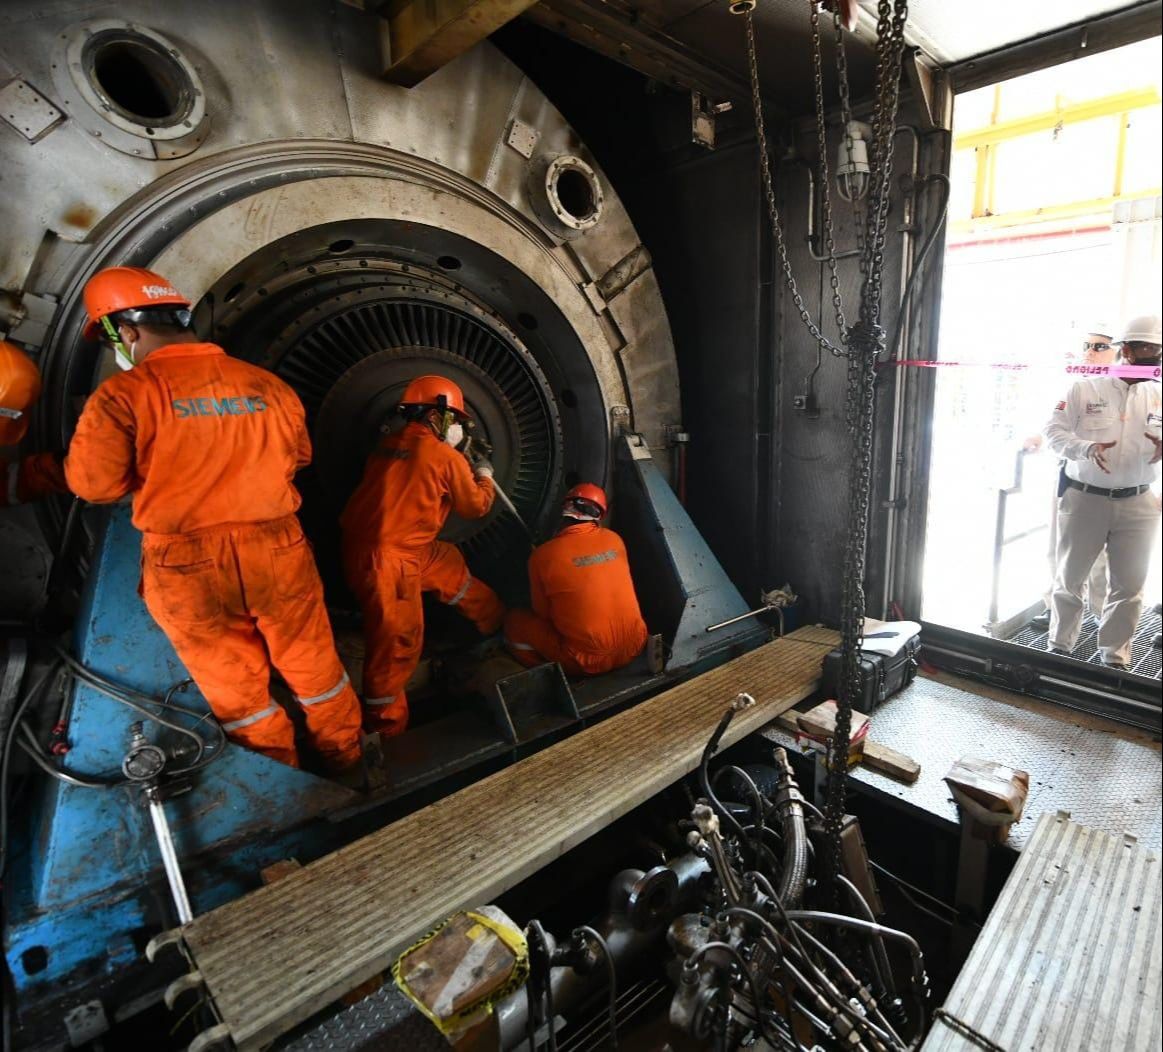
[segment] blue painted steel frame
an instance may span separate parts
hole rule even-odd
[[[99,790],[73,787],[45,778],[31,803],[31,821],[18,823],[23,840],[16,842],[6,883],[8,897],[5,951],[20,1003],[35,1003],[136,961],[151,934],[176,924],[150,820],[132,787]],[[321,819],[330,811],[353,802],[354,794],[325,780],[229,745],[224,754],[196,778],[191,790],[165,803],[195,913],[200,913],[235,898],[258,883],[259,869],[280,858],[312,858],[337,845],[340,831]],[[140,536],[130,523],[128,506],[110,511],[98,542],[76,631],[75,652],[85,665],[115,681],[158,696],[187,674],[138,596]],[[69,769],[88,774],[119,775],[131,723],[142,718],[127,707],[79,684],[71,697]],[[205,710],[205,702],[193,693],[178,697],[186,707]],[[158,742],[160,728],[146,721],[146,736]]]
[[[93,986],[142,962],[142,949],[151,936],[176,924],[152,828],[134,788],[98,790],[68,786],[47,778],[38,785],[27,821],[19,822],[7,880],[5,951],[21,1006],[51,1007],[55,1015],[92,996]],[[221,758],[195,777],[192,789],[165,804],[195,914],[233,900],[256,885],[262,867],[283,858],[313,859],[361,832],[327,820],[328,813],[346,809],[359,798],[332,783],[229,745]],[[647,619],[672,641],[671,667],[695,672],[763,641],[767,633],[749,621],[707,636],[705,625],[745,612],[747,607],[644,448],[625,436],[619,446],[617,472],[619,520],[634,566]],[[86,666],[117,682],[160,697],[187,673],[139,598],[140,538],[124,505],[105,513],[76,629],[75,653]],[[69,768],[90,775],[118,775],[136,711],[79,684],[72,694]],[[195,694],[180,695],[183,706],[205,710],[205,703]],[[166,744],[156,725],[146,724],[147,737]]]

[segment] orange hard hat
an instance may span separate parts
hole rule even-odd
[[[601,515],[605,515],[608,509],[608,504],[605,492],[599,486],[589,483],[581,483],[570,489],[565,496],[563,503],[568,505],[575,501],[583,501],[597,506],[600,510]]]
[[[98,337],[101,318],[124,310],[159,307],[191,308],[189,300],[172,287],[167,279],[148,269],[135,267],[113,267],[101,270],[86,283],[83,296],[89,319],[83,331],[84,338],[91,341]]]
[[[25,352],[13,344],[6,341],[0,341],[0,445],[14,445],[24,437],[28,426],[28,411],[39,397],[42,382],[38,368]]]
[[[400,405],[430,406],[455,412],[463,416],[467,416],[464,404],[463,394],[459,386],[446,378],[434,375],[425,375],[414,379],[408,385],[401,399]]]

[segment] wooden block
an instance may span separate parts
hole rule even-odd
[[[877,742],[870,740],[865,742],[863,760],[865,765],[897,780],[910,784],[914,783],[919,778],[921,766],[911,758]]]
[[[863,762],[868,767],[907,784],[913,784],[919,777],[922,768],[913,759],[886,746],[869,739],[865,741],[863,751]],[[775,722],[779,728],[790,734],[798,734],[801,729],[800,719],[806,714],[796,709],[790,709],[777,716]]]

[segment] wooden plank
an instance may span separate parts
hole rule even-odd
[[[192,921],[182,932],[193,961],[239,1049],[258,1048],[384,968],[430,926],[460,909],[487,903],[695,768],[706,742],[731,700],[742,690],[754,695],[758,704],[737,714],[722,743],[726,747],[810,695],[818,686],[821,644],[796,639],[795,634],[768,644],[646,701],[304,867],[298,872]]]
[[[1131,837],[1117,836],[1071,823],[1066,813],[1044,814],[997,901],[922,1048],[924,1052],[980,1052],[979,1035],[1005,1050],[1052,1049],[1058,1052],[1156,1052],[1163,1032],[1161,921],[1163,906],[1159,853],[1139,847]]]

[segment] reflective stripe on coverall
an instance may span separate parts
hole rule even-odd
[[[358,702],[336,652],[313,554],[295,515],[271,522],[214,528],[180,536],[146,535],[142,555],[142,593],[149,611],[161,627],[233,741],[297,767],[293,727],[287,715],[269,696],[270,665],[274,664],[302,707],[310,737],[330,770],[341,770],[360,760]]]
[[[617,534],[594,523],[580,523],[566,527],[556,537],[537,548],[528,562],[533,611],[514,610],[505,618],[505,645],[519,662],[531,666],[546,660],[559,662],[567,675],[598,674],[619,668],[633,660],[644,648],[648,635],[637,600],[623,542]]]
[[[133,523],[143,531],[142,590],[146,603],[232,740],[287,763],[297,763],[290,722],[268,696],[272,662],[303,705],[309,732],[324,761],[338,770],[360,759],[358,702],[337,656],[314,559],[294,514],[301,501],[292,481],[296,471],[311,459],[302,406],[293,391],[272,373],[228,356],[215,344],[175,344],[153,351],[140,365],[105,380],[87,401],[64,463],[69,489],[91,503],[110,503],[133,493]]]
[[[0,507],[19,505],[57,494],[64,494],[69,492],[64,473],[63,455],[58,453],[35,453],[3,465],[3,474],[0,478]]]
[[[504,610],[494,591],[471,575],[457,548],[434,539],[452,510],[466,518],[483,518],[492,506],[494,490],[491,478],[475,478],[464,456],[439,439],[428,426],[413,422],[397,433],[385,437],[369,459],[363,478],[341,516],[346,577],[363,610],[366,647],[363,684],[365,729],[391,735],[405,730],[408,712],[405,686],[418,664],[423,641],[422,592],[434,591],[442,602],[453,605],[487,635],[498,630]]]

